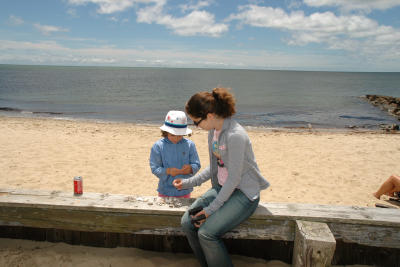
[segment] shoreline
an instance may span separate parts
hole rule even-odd
[[[338,133],[375,133],[396,134],[400,134],[400,131],[389,131],[385,128],[376,128],[354,127],[315,127],[315,125],[309,124],[307,126],[285,126],[279,127],[259,125],[245,125],[241,124],[245,129],[250,131],[271,132],[315,132]],[[111,124],[132,125],[150,127],[159,127],[163,122],[144,122],[138,121],[134,122],[124,121],[83,118],[61,117],[39,116],[33,116],[21,114],[2,114],[0,111],[0,118],[16,118],[38,120],[49,120],[62,121],[101,124]],[[191,128],[196,128],[195,124],[187,124]]]
[[[155,196],[158,180],[151,172],[148,161],[151,147],[155,141],[161,138],[159,125],[143,125],[128,123],[103,123],[35,118],[23,118],[5,117],[0,115],[0,122],[2,126],[0,133],[0,168],[4,171],[0,172],[0,188],[15,188],[52,190],[72,192],[72,180],[74,176],[83,176],[84,192]],[[400,133],[389,134],[381,131],[360,132],[356,131],[302,131],[247,129],[260,171],[271,184],[269,188],[261,192],[261,202],[310,203],[318,204],[373,207],[376,203],[389,204],[385,196],[379,201],[371,195],[390,174],[400,173],[398,161],[400,157]],[[193,127],[193,135],[189,138],[195,142],[201,162],[202,169],[208,165],[207,132]],[[196,198],[210,188],[210,183],[206,182],[199,187],[193,188],[192,197]]]

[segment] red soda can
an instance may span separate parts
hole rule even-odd
[[[83,191],[83,183],[82,178],[81,176],[78,176],[74,177],[74,195],[82,195]]]

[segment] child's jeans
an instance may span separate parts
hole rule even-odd
[[[259,202],[259,198],[253,201],[249,200],[240,190],[236,189],[225,203],[215,212],[198,228],[194,227],[191,223],[190,217],[187,210],[184,214],[181,221],[182,228],[186,235],[190,245],[202,266],[216,267],[233,266],[227,250],[221,238],[225,233],[234,228],[253,214],[257,207]],[[191,205],[190,209],[199,206],[206,207],[215,199],[221,188],[211,188]]]

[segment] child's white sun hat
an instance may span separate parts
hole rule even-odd
[[[181,111],[177,111],[173,110],[167,113],[164,124],[159,128],[163,131],[165,131],[174,135],[182,135],[180,136],[191,134],[192,130],[187,127],[187,118],[185,113]]]

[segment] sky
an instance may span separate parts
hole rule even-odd
[[[202,0],[19,0],[1,0],[0,5],[0,64],[7,64],[146,67],[203,68],[300,70],[400,72],[400,0]]]

